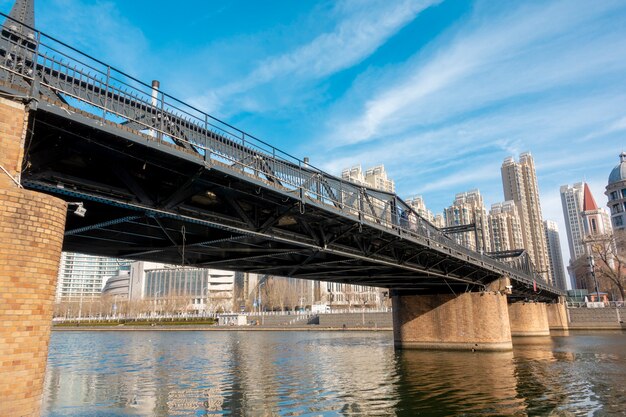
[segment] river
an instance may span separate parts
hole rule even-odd
[[[518,416],[626,416],[626,332],[578,333],[568,336],[514,339],[514,351],[505,353],[394,351],[391,332],[238,332],[220,331],[64,332],[52,333],[44,393],[43,416],[193,416],[216,415],[250,416],[461,416],[511,415]]]

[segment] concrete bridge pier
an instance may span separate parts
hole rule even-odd
[[[27,135],[28,113],[23,104],[0,98],[0,355],[0,416],[39,416],[50,335],[52,312],[67,209],[66,203],[59,199],[21,188],[19,180]]]
[[[528,336],[550,336],[546,303],[536,302],[515,302],[508,305],[508,310],[510,322],[511,334],[513,337]]]
[[[507,351],[512,350],[511,334],[509,322],[506,295],[502,292],[496,291],[463,293],[456,295],[451,293],[426,295],[396,290],[392,292],[394,336],[395,348],[412,349],[458,350],[483,351]]]

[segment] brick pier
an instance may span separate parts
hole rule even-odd
[[[0,416],[39,416],[50,335],[52,312],[67,209],[66,203],[59,199],[43,194],[26,190],[18,186],[24,152],[27,130],[28,113],[23,104],[0,98],[0,164],[9,174],[0,169]]]

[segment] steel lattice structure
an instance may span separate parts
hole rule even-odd
[[[476,290],[503,276],[511,278],[515,297],[547,300],[563,295],[561,291],[545,283],[526,258],[507,263],[464,248],[420,216],[396,195],[349,182],[331,175],[110,66],[7,16],[0,40],[0,94],[29,104],[31,113],[22,180],[24,186],[83,203],[88,212],[86,217],[69,216],[64,249],[103,255],[349,283],[428,292]]]

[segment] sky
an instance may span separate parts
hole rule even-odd
[[[451,204],[456,193],[479,188],[487,206],[503,200],[500,167],[504,158],[530,150],[536,162],[543,217],[558,221],[565,262],[569,259],[559,186],[587,180],[599,206],[606,206],[604,191],[608,176],[626,145],[626,4],[623,0],[506,1],[423,0],[267,1],[49,0],[36,2],[36,27],[148,83],[157,78],[164,91],[246,131],[297,157],[309,157],[313,165],[339,176],[342,169],[361,164],[364,169],[383,163],[401,198],[422,194],[428,208],[438,213]],[[0,0],[0,11],[8,12],[14,0]]]

